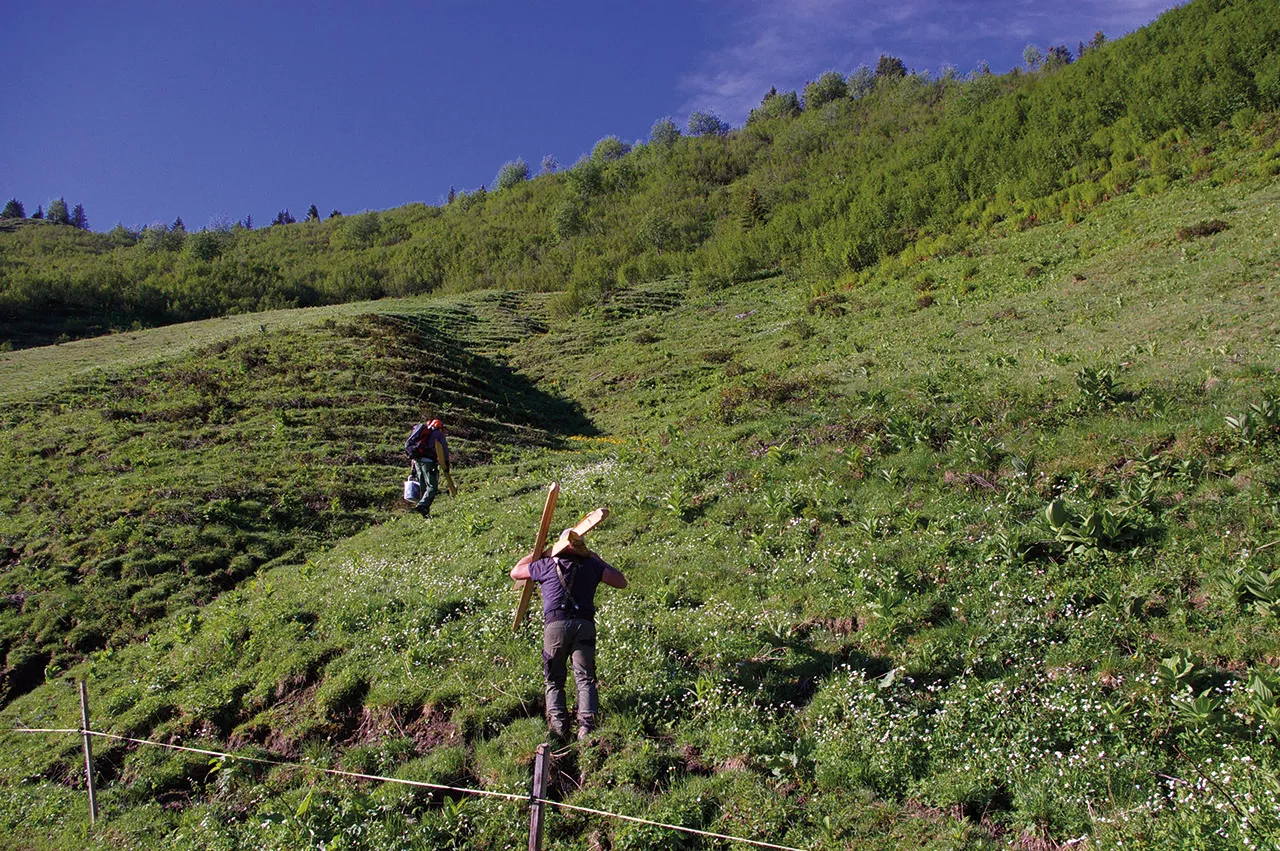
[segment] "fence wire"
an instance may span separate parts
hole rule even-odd
[[[123,742],[215,757],[234,759],[256,764],[297,769],[344,778],[398,784],[421,788],[528,803],[539,803],[563,810],[577,812],[715,839],[779,851],[807,851],[805,849],[661,822],[537,797],[531,794],[523,795],[439,784],[328,768],[283,760],[268,759],[156,741],[78,728],[38,728],[22,727],[9,730],[16,733],[71,734],[87,735]]]

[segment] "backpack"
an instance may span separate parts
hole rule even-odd
[[[427,423],[418,423],[412,429],[405,443],[405,453],[412,461],[429,457],[430,436],[433,430],[440,427],[438,421],[434,421]]]

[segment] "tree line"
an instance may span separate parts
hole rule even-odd
[[[69,212],[64,196],[50,202],[47,212],[40,204],[31,216],[31,220],[43,220],[60,225],[69,225],[81,230],[89,230],[88,218],[83,206],[77,202]],[[23,204],[17,198],[11,198],[0,212],[0,219],[26,219],[27,215]]]
[[[1262,177],[1280,171],[1280,151],[1270,150],[1280,108],[1280,22],[1265,0],[1221,4],[1195,0],[1123,39],[1026,53],[1027,66],[999,75],[982,66],[969,74],[912,72],[893,55],[848,73],[826,71],[798,91],[768,90],[740,128],[731,128],[711,112],[694,113],[682,129],[670,116],[654,122],[648,139],[631,143],[609,135],[567,169],[547,156],[537,177],[520,157],[502,165],[491,190],[450,191],[447,202],[320,219],[318,209],[298,223],[285,210],[273,227],[255,230],[248,221],[195,234],[115,231],[59,241],[60,229],[17,229],[1,235],[5,267],[0,280],[0,319],[14,345],[246,311],[488,287],[559,292],[555,306],[568,312],[639,281],[679,275],[695,287],[715,288],[760,275],[779,274],[822,292],[908,274],[918,259],[956,254],[985,233],[1063,219],[1076,222],[1105,200],[1128,192],[1159,193],[1178,180],[1239,180],[1239,152],[1257,152],[1249,167]]]

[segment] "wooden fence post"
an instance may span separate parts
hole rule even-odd
[[[549,744],[543,743],[538,746],[536,753],[531,798],[531,812],[528,851],[541,851],[544,820],[544,810],[542,802],[546,794],[547,790],[549,771]]]
[[[88,704],[86,681],[80,680],[78,684],[82,723],[83,748],[85,760],[85,770],[89,802],[90,823],[92,826],[96,822],[97,810],[92,758],[92,753]]]

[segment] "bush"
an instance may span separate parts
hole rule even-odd
[[[690,114],[688,121],[688,132],[694,136],[725,136],[729,131],[729,125],[720,119],[715,113],[696,111]]]
[[[681,136],[679,129],[673,120],[669,116],[656,120],[650,131],[650,144],[662,148],[672,148]]]
[[[613,135],[600,139],[592,149],[592,159],[602,162],[610,162],[618,160],[630,152],[631,146]]]
[[[194,259],[201,261],[211,261],[217,258],[222,252],[221,242],[218,235],[209,231],[200,231],[187,238],[186,252]]]
[[[495,185],[499,191],[509,189],[528,180],[530,175],[528,164],[521,158],[503,164],[495,178]]]
[[[382,220],[380,214],[374,211],[368,211],[342,218],[340,225],[333,229],[330,238],[335,247],[349,249],[361,249],[370,247],[378,237],[382,228]]]
[[[805,108],[810,109],[819,108],[829,103],[848,96],[848,86],[844,78],[834,71],[826,71],[815,81],[811,82],[805,87],[804,96]]]

